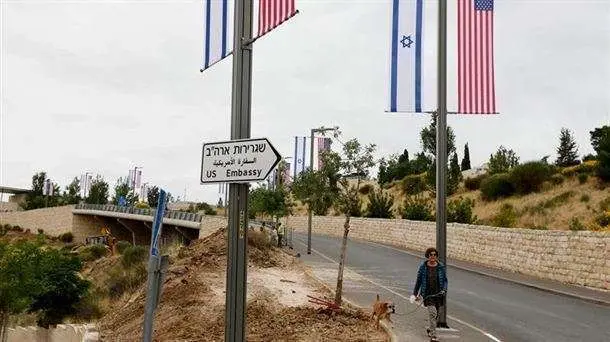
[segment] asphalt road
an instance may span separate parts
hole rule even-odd
[[[610,307],[600,305],[523,286],[507,281],[484,276],[449,266],[448,271],[449,286],[448,295],[448,314],[485,331],[504,341],[610,341]],[[409,296],[414,285],[417,268],[422,259],[387,246],[350,240],[348,243],[346,267],[404,296]],[[340,245],[340,238],[313,235],[312,240],[312,248],[334,260],[338,260]],[[306,242],[306,235],[294,232],[295,247]]]

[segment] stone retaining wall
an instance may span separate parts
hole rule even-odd
[[[0,224],[9,224],[15,226],[19,226],[24,229],[29,229],[34,234],[38,232],[38,229],[42,229],[47,235],[55,236],[72,230],[72,213],[73,205],[59,207],[45,208],[32,210],[11,212],[0,212]]]
[[[568,283],[610,290],[610,232],[577,231],[551,231],[509,228],[502,228],[450,223],[447,227],[447,251],[450,258],[477,263],[488,266]],[[351,218],[350,238],[372,241],[422,251],[431,246],[435,246],[436,231],[434,222],[424,222],[399,219],[385,219]],[[312,225],[314,234],[342,236],[343,232],[344,216],[314,216]],[[292,216],[282,222],[298,231],[307,231],[307,216]]]

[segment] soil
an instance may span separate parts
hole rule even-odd
[[[247,320],[247,341],[385,341],[390,340],[385,332],[375,330],[367,314],[358,310],[348,309],[336,314],[328,312],[319,306],[309,303],[307,295],[330,300],[332,296],[305,273],[305,267],[295,258],[265,243],[258,231],[250,231],[249,256],[246,322]],[[226,232],[222,229],[206,238],[195,242],[191,246],[180,249],[172,260],[164,282],[162,296],[155,315],[155,341],[224,341],[225,313]],[[100,323],[103,341],[141,341],[145,300],[145,284],[137,290],[112,303],[113,307]]]

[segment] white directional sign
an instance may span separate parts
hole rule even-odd
[[[203,146],[202,156],[201,183],[243,183],[255,181],[264,180],[281,159],[281,156],[266,138],[259,138],[257,139],[235,140],[222,142],[206,143]]]

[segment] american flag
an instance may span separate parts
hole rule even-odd
[[[458,0],[458,112],[472,114],[496,114],[493,42],[493,18],[494,0]]]
[[[267,33],[291,17],[296,13],[295,6],[295,0],[259,0],[258,32],[259,37]]]

